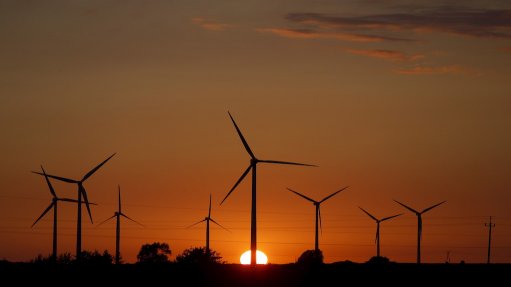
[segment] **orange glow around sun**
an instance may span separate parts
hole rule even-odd
[[[256,263],[259,264],[267,264],[268,262],[268,258],[266,255],[266,254],[259,250],[257,250],[256,253]],[[240,263],[244,265],[249,265],[251,260],[251,253],[249,249],[248,251],[244,252],[240,257]]]

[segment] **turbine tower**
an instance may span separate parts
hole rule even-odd
[[[39,220],[42,219],[53,207],[53,238],[52,255],[52,259],[55,263],[57,256],[57,227],[58,201],[72,202],[76,203],[77,200],[65,198],[59,198],[56,194],[54,189],[43,167],[41,165],[41,168],[50,192],[53,196],[51,204],[46,208],[43,212],[32,225],[31,228],[36,225]]]
[[[318,252],[319,250],[319,243],[318,224],[319,221],[319,227],[322,232],[321,216],[320,207],[321,203],[322,203],[334,196],[349,187],[347,186],[331,194],[319,201],[314,200],[300,193],[289,188],[287,188],[288,190],[305,199],[311,202],[312,202],[315,207],[315,251]]]
[[[123,213],[122,214],[121,205],[121,194],[120,185],[118,185],[118,211],[115,212],[113,216],[105,220],[99,224],[98,223],[98,227],[114,217],[116,217],[116,247],[115,260],[115,264],[119,264],[120,262],[120,217],[122,216],[144,227],[142,224],[132,219]]]
[[[211,217],[211,193],[210,195],[209,207],[208,216],[203,219],[187,227],[188,228],[192,227],[203,222],[206,222],[206,254],[207,256],[210,252],[210,221],[216,224],[222,228],[227,231],[230,231],[224,227],[217,222],[212,218]]]
[[[377,223],[376,235],[375,242],[376,240],[377,250],[377,257],[380,257],[380,223],[387,220],[388,220],[399,216],[403,214],[399,214],[387,217],[381,219],[377,219],[376,217],[372,215],[361,207],[359,207],[360,209],[370,217]]]
[[[290,162],[271,160],[261,160],[256,157],[250,148],[248,144],[237,125],[235,121],[230,113],[228,113],[245,148],[247,152],[250,156],[250,164],[222,201],[221,204],[225,201],[238,185],[246,176],[252,170],[252,181],[251,216],[251,266],[255,266],[256,264],[257,237],[256,218],[256,169],[258,163],[283,164],[288,165],[311,166],[316,166],[314,165],[300,163]]]
[[[440,205],[446,202],[446,201],[441,202],[425,209],[423,211],[419,212],[412,208],[396,200],[394,200],[394,201],[412,212],[417,216],[418,222],[418,230],[417,257],[417,264],[421,264],[421,248],[422,228],[422,214],[423,214]]]
[[[54,179],[69,183],[73,183],[77,184],[78,190],[78,195],[77,206],[78,204],[77,213],[77,229],[76,252],[76,260],[79,262],[81,259],[81,218],[82,214],[81,210],[82,200],[82,195],[91,221],[91,223],[93,222],[88,200],[86,191],[83,185],[83,183],[99,169],[103,165],[115,155],[115,153],[109,157],[91,170],[80,180],[76,180],[62,177],[53,175],[45,175]],[[44,176],[45,174],[38,172],[32,172]]]

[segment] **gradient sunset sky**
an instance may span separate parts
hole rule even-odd
[[[267,254],[271,263],[293,263],[304,250],[314,248],[314,206],[285,189],[289,187],[318,200],[348,184],[349,188],[322,205],[323,227],[320,243],[326,262],[350,260],[362,263],[375,254],[375,223],[358,206],[381,218],[403,212],[403,216],[381,224],[381,254],[399,262],[414,262],[416,254],[416,216],[394,202],[393,198],[420,210],[446,199],[447,203],[423,216],[423,262],[444,262],[448,251],[453,262],[485,262],[488,231],[483,225],[491,214],[495,221],[492,261],[511,263],[511,2],[506,0],[464,1],[327,0],[313,1],[177,1],[0,1],[0,259],[23,261],[51,253],[52,213],[31,230],[30,226],[52,200],[43,178],[30,172],[42,164],[48,173],[77,179],[114,152],[118,154],[85,183],[90,201],[100,204],[91,210],[96,224],[112,215],[116,208],[118,183],[123,191],[123,212],[147,227],[122,221],[121,253],[125,261],[134,262],[141,244],[157,241],[169,242],[174,257],[190,246],[204,246],[205,225],[184,228],[206,217],[210,192],[213,197],[212,217],[232,232],[211,226],[211,247],[233,264],[250,245],[250,177],[222,205],[218,204],[246,168],[250,160],[228,116],[230,110],[258,158],[318,164],[318,168],[264,165],[258,167],[258,248]],[[115,222],[96,227],[83,219],[83,249],[115,252]],[[59,205],[59,252],[74,252],[76,204]],[[52,181],[59,196],[76,198],[76,186]]]

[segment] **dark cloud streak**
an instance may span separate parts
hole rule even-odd
[[[404,13],[395,13],[350,17],[336,16],[324,14],[312,13],[291,13],[286,16],[287,20],[297,23],[319,27],[326,29],[333,29],[353,31],[370,30],[391,31],[408,30],[418,32],[436,32],[449,33],[468,36],[484,38],[500,38],[511,39],[511,10],[501,10],[479,9],[452,7],[443,7],[439,8],[415,11]]]

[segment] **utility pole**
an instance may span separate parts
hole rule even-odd
[[[488,247],[487,260],[487,264],[490,264],[491,245],[492,228],[496,226],[494,225],[496,224],[492,223],[492,218],[490,215],[490,218],[489,223],[485,223],[485,227],[488,227],[489,229]]]

